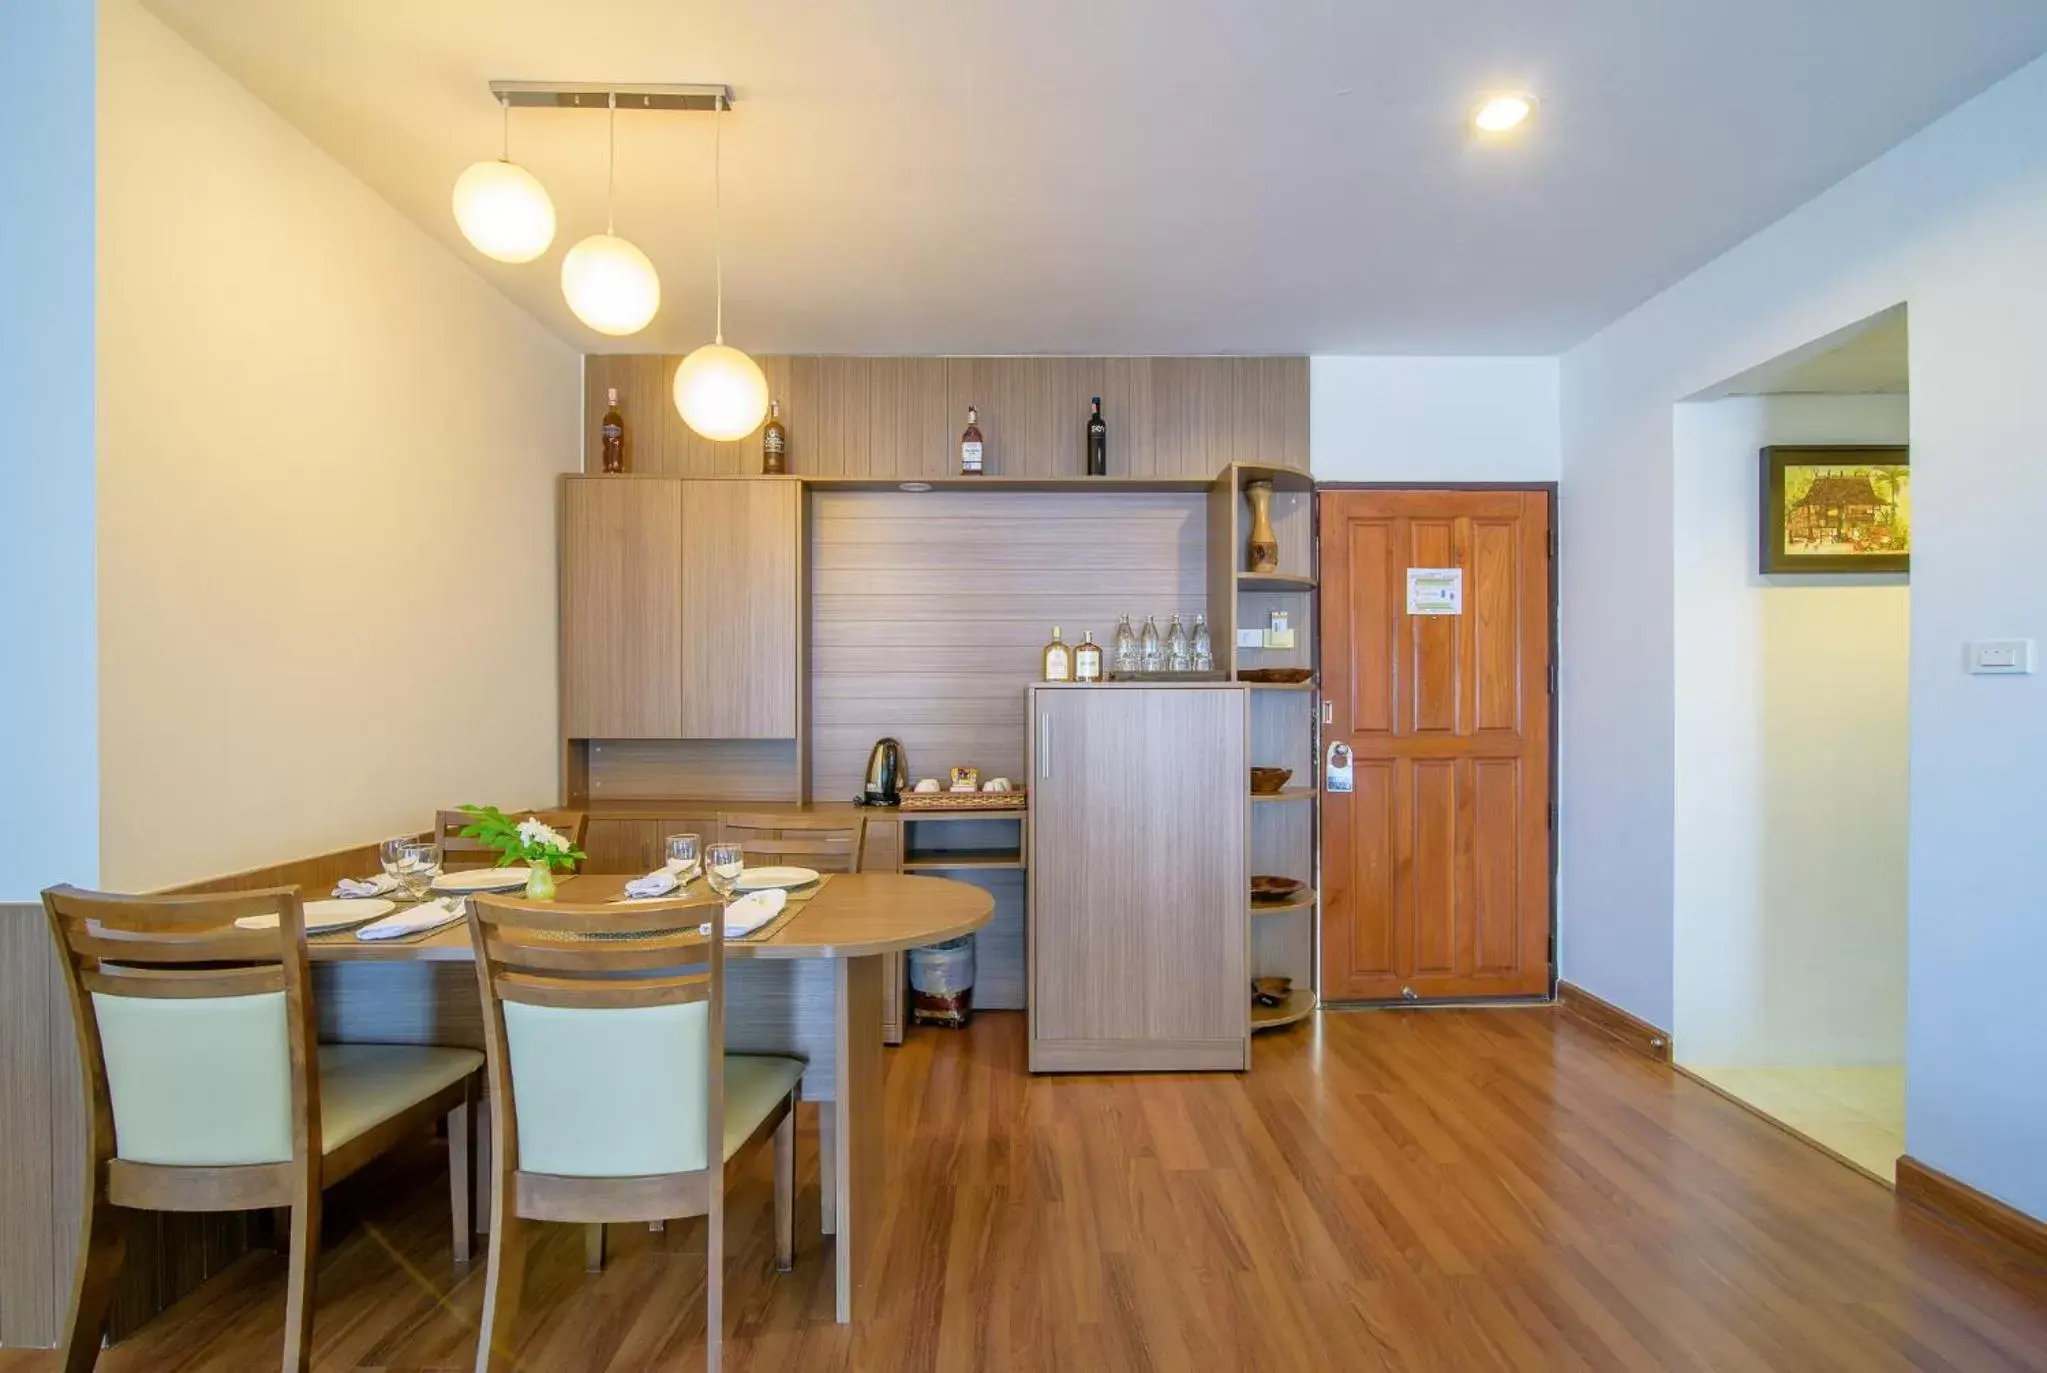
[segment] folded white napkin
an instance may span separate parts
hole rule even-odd
[[[724,937],[728,939],[743,938],[768,923],[781,913],[788,900],[787,893],[779,888],[750,893],[727,905],[724,914]],[[699,933],[709,935],[712,926],[707,922],[700,926]]]
[[[676,891],[681,885],[677,875],[664,867],[639,878],[626,882],[624,890],[628,897],[641,899],[662,897]]]
[[[387,873],[380,873],[368,879],[341,879],[331,893],[335,898],[361,898],[385,896],[397,891],[400,885],[396,878]]]
[[[357,940],[374,941],[400,938],[438,929],[462,920],[466,910],[464,898],[441,898],[406,909],[365,925],[356,931]]]

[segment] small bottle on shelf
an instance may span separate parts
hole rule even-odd
[[[1140,662],[1137,638],[1132,628],[1130,615],[1126,614],[1120,617],[1117,628],[1112,638],[1110,654],[1110,669],[1113,673],[1125,676],[1139,672]]]
[[[1164,653],[1161,639],[1154,616],[1147,616],[1145,625],[1139,637],[1139,671],[1147,674],[1160,672],[1164,666]]]
[[[763,430],[763,473],[769,475],[787,474],[787,440],[786,429],[779,417],[779,400],[771,401],[770,416]]]
[[[608,408],[602,417],[600,430],[602,471],[607,474],[622,474],[625,469],[624,449],[625,429],[623,417],[619,408],[617,388],[607,388]]]
[[[1191,666],[1191,654],[1189,640],[1179,615],[1175,613],[1172,618],[1165,642],[1166,669],[1171,672],[1182,673],[1189,671]]]
[[[1107,435],[1106,424],[1101,411],[1101,397],[1092,397],[1092,413],[1086,425],[1086,472],[1089,477],[1102,477],[1107,475],[1106,454]]]
[[[1066,682],[1074,680],[1074,664],[1073,649],[1063,643],[1060,627],[1054,625],[1050,642],[1043,648],[1041,680],[1048,682]]]
[[[1101,647],[1093,641],[1091,631],[1085,631],[1083,641],[1073,649],[1074,665],[1074,679],[1079,682],[1099,682],[1103,675],[1103,655]]]
[[[1192,669],[1198,672],[1211,672],[1215,667],[1212,638],[1203,613],[1195,613],[1191,643]]]
[[[960,448],[961,460],[960,475],[971,476],[984,475],[984,446],[982,433],[978,425],[976,407],[968,406],[967,424],[962,434]]]

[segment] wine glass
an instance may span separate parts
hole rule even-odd
[[[380,849],[380,861],[384,872],[395,879],[412,900],[424,900],[433,882],[441,874],[442,856],[439,840],[421,840],[408,836],[385,840]]]
[[[744,858],[742,846],[736,843],[711,843],[707,852],[706,877],[711,887],[722,898],[729,901],[744,870]]]
[[[680,882],[687,883],[697,874],[700,861],[700,837],[693,833],[669,835],[665,841],[665,866]]]

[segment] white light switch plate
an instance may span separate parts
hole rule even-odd
[[[1264,646],[1264,631],[1259,628],[1239,628],[1237,632],[1236,640],[1238,648],[1260,648]]]
[[[2033,670],[2033,640],[2004,640],[1979,641],[1969,644],[1968,663],[1969,671],[1975,675],[2005,675],[2030,674]]]

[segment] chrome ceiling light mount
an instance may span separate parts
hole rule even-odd
[[[647,84],[579,83],[493,80],[488,84],[493,95],[508,105],[529,107],[717,112],[731,109],[732,88],[722,84]]]

